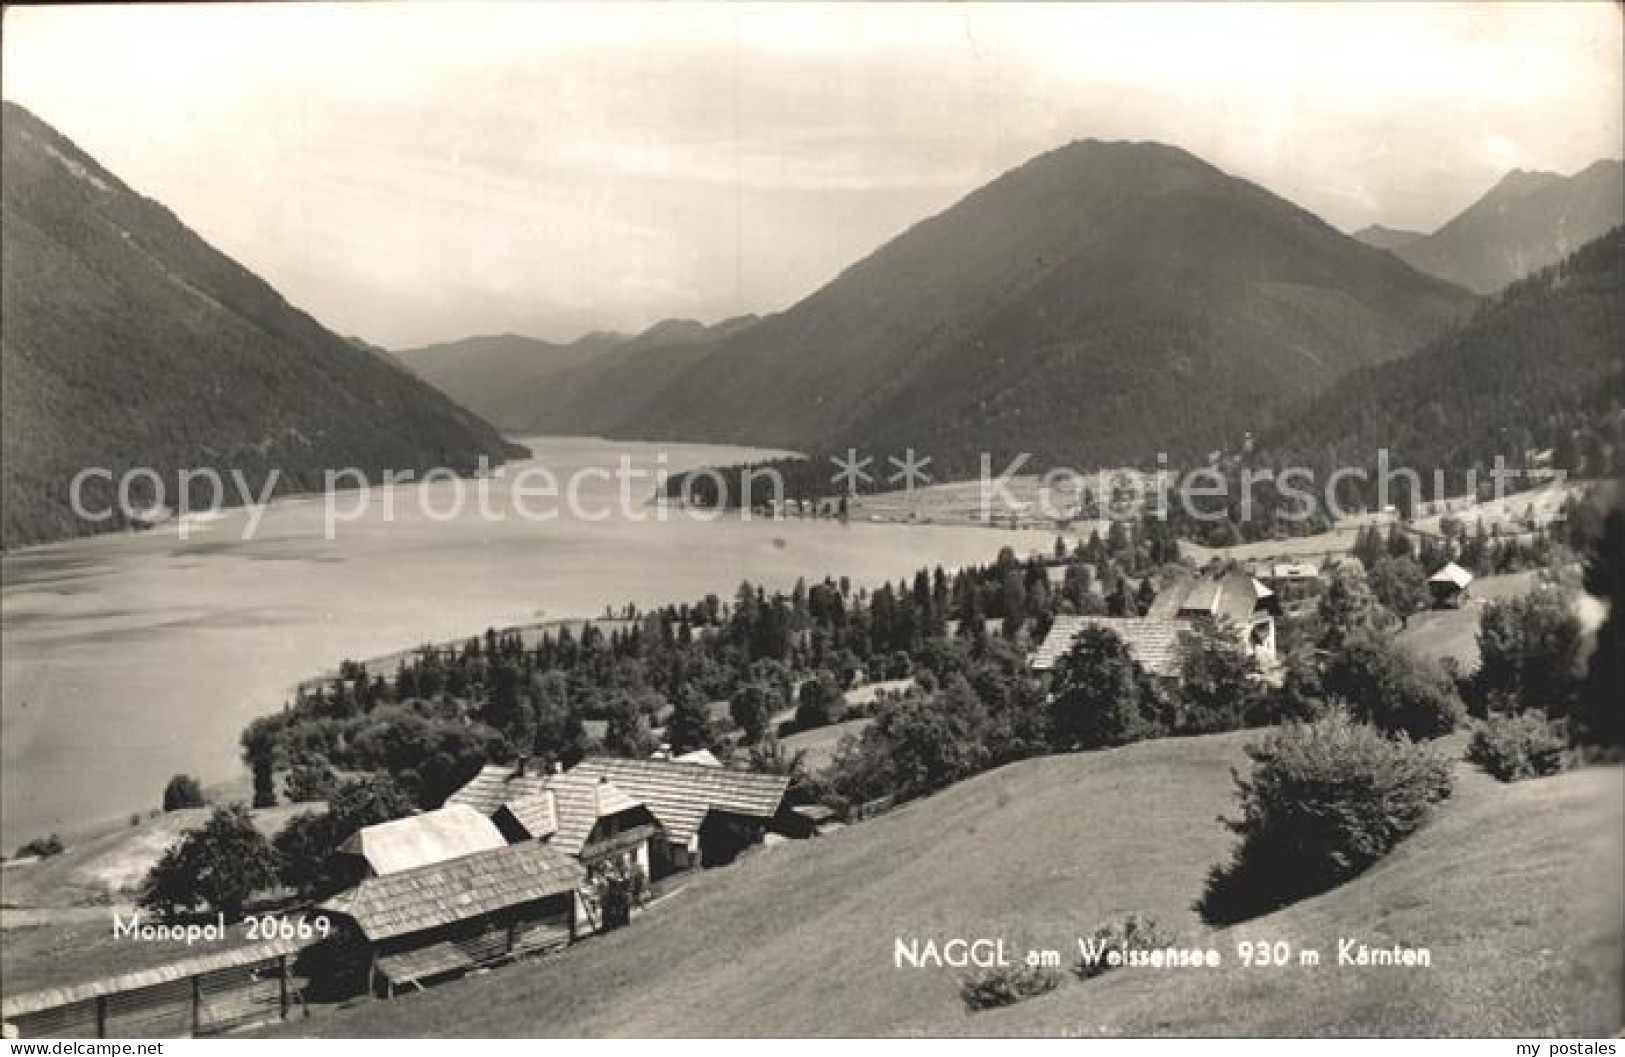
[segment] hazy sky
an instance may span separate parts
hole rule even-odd
[[[1571,172],[1622,151],[1621,14],[1614,4],[1307,5],[647,6],[416,5],[6,9],[3,89],[334,329],[393,346],[506,330],[564,339],[587,329],[635,329],[666,316],[718,317],[786,307],[904,228],[1031,156],[1081,137],[1175,143],[1353,230],[1371,222],[1431,230],[1515,167]]]

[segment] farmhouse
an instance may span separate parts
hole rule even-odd
[[[605,777],[595,778],[577,771],[549,777],[546,788],[540,793],[506,803],[493,815],[492,824],[507,841],[539,840],[590,867],[614,860],[649,871],[649,844],[657,835],[658,823],[647,805],[627,795]]]
[[[1249,650],[1262,665],[1274,664],[1276,653],[1274,614],[1279,610],[1278,599],[1273,591],[1254,577],[1242,572],[1228,572],[1215,577],[1178,576],[1162,586],[1147,615],[1151,617],[1172,616],[1208,626],[1229,626],[1242,635]]]
[[[789,780],[785,777],[670,760],[597,757],[585,759],[568,774],[608,779],[615,786],[648,807],[661,829],[651,849],[651,875],[657,877],[695,864],[714,865],[727,863],[745,847],[760,840],[768,825],[778,817]]]
[[[340,847],[340,852],[359,857],[365,862],[365,876],[383,876],[504,846],[507,842],[494,823],[475,809],[463,804],[452,804],[440,809],[362,828]]]
[[[1467,598],[1469,587],[1474,578],[1472,574],[1454,562],[1450,562],[1429,577],[1428,584],[1434,608],[1459,608]]]
[[[1152,676],[1176,681],[1181,675],[1181,638],[1196,631],[1193,621],[1177,618],[1081,616],[1057,616],[1048,633],[1028,662],[1034,672],[1051,672],[1085,629],[1098,627],[1114,632],[1124,643],[1132,657]]]
[[[391,996],[401,989],[461,974],[477,967],[562,948],[575,939],[577,890],[586,876],[581,864],[566,854],[541,842],[525,841],[368,879],[319,906],[340,925],[336,963],[362,967],[369,991]]]
[[[1156,678],[1172,681],[1180,679],[1184,636],[1205,627],[1231,630],[1263,668],[1273,667],[1276,661],[1274,610],[1277,602],[1274,592],[1252,576],[1242,573],[1229,573],[1215,578],[1180,575],[1163,584],[1147,614],[1143,617],[1057,616],[1048,634],[1029,659],[1029,667],[1036,672],[1051,672],[1085,628],[1098,627],[1115,632],[1141,667]]]

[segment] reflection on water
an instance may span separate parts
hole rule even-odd
[[[365,516],[325,540],[321,501],[283,501],[265,512],[254,540],[240,540],[246,511],[188,525],[191,538],[180,541],[174,528],[63,543],[4,557],[0,615],[0,842],[8,851],[33,835],[155,807],[166,778],[183,770],[211,782],[237,773],[236,738],[250,717],[280,708],[289,686],[350,656],[376,656],[415,644],[548,617],[594,616],[630,600],[645,605],[731,592],[740,579],[786,588],[799,576],[849,575],[858,584],[903,577],[920,565],[990,561],[999,547],[1047,548],[1053,536],[972,528],[725,520],[704,524],[671,510],[666,521],[620,517],[590,524],[570,519],[485,521],[471,508],[458,521],[433,521],[413,502],[395,502],[388,522],[384,490],[375,490]],[[527,442],[539,463],[562,479],[585,466],[612,469],[623,454],[650,470],[663,450],[670,470],[762,455],[742,449],[541,438]],[[595,478],[581,490],[595,508],[614,508],[618,484]],[[489,482],[499,496],[522,464]]]

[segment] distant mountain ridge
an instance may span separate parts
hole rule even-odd
[[[1625,220],[1625,164],[1605,158],[1568,177],[1548,172],[1511,171],[1481,198],[1431,235],[1391,247],[1394,253],[1418,269],[1485,295],[1497,292],[1515,280],[1554,263]]]
[[[1514,468],[1522,466],[1527,452],[1550,450],[1556,467],[1588,477],[1617,474],[1625,431],[1625,279],[1625,228],[1616,228],[1556,264],[1517,281],[1459,328],[1402,360],[1353,372],[1259,438],[1255,458],[1277,465],[1370,466],[1379,448],[1387,450],[1393,465],[1449,472],[1454,480],[1475,467],[1484,483],[1498,453]]]
[[[245,269],[203,241],[165,207],[136,193],[73,143],[19,105],[3,103],[3,281],[0,285],[0,408],[4,510],[0,539],[5,548],[121,527],[125,518],[93,523],[77,517],[69,505],[69,483],[82,468],[103,467],[117,475],[132,467],[151,467],[173,490],[179,468],[240,469],[257,489],[275,469],[283,492],[321,487],[324,471],[353,467],[376,476],[386,469],[475,468],[482,456],[494,464],[520,451],[487,424],[382,355],[331,333]],[[95,481],[86,494],[97,509],[112,497]]]
[[[1191,451],[1263,424],[1291,402],[1313,394],[1350,369],[1398,356],[1447,328],[1471,309],[1474,297],[1337,231],[1304,210],[1178,149],[1154,143],[1082,141],[1039,156],[906,231],[783,313],[711,327],[702,341],[634,354],[634,342],[546,373],[527,392],[504,380],[500,399],[479,397],[466,377],[425,375],[504,425],[645,439],[717,441],[816,451],[855,447],[900,454],[909,446],[934,457],[933,472],[977,472],[979,453],[1032,453],[1078,465],[1147,460],[1159,450]]]
[[[1353,237],[1366,244],[1383,250],[1394,250],[1427,237],[1425,233],[1409,230],[1389,228],[1378,224],[1373,224],[1353,233]]]
[[[613,433],[622,422],[622,417],[655,395],[671,379],[704,356],[718,342],[757,322],[755,316],[741,316],[710,325],[689,319],[666,319],[635,335],[592,333],[565,345],[517,335],[478,337],[392,353],[406,367],[513,434]]]
[[[1266,420],[1275,409],[1316,392],[1349,369],[1401,355],[1470,311],[1472,296],[1341,234],[1310,213],[1176,148],[1150,143],[1082,141],[1039,156],[903,233],[799,303],[725,341],[616,426],[630,435],[760,444],[802,450],[916,450],[933,455],[936,471],[976,472],[979,454],[1029,452],[1077,466],[1149,459],[1157,450],[1194,450]]]

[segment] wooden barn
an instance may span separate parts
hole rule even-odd
[[[188,958],[167,964],[87,983],[6,997],[0,1004],[0,1019],[18,1038],[175,1038],[214,1035],[287,1017],[299,998],[290,971],[290,961],[308,941],[272,941]]]
[[[649,809],[660,828],[651,850],[651,876],[655,877],[696,865],[719,865],[730,861],[746,846],[760,841],[770,824],[779,818],[789,777],[672,760],[593,757],[582,761],[568,773],[596,780],[602,777]]]
[[[563,948],[575,939],[576,892],[586,875],[578,861],[545,844],[526,841],[366,879],[320,906],[340,924],[339,961],[353,961],[363,967],[368,990],[386,996],[484,966]]]

